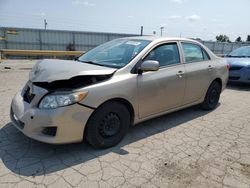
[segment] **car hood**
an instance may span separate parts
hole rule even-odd
[[[232,65],[233,66],[250,66],[250,58],[226,58],[228,64]]]
[[[81,62],[77,61],[63,60],[46,59],[36,63],[32,69],[29,75],[29,80],[32,82],[46,82],[48,83],[59,80],[65,80],[70,79],[77,76],[101,75],[106,75],[114,73],[117,69],[113,68],[105,67]]]

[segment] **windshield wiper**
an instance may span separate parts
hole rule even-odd
[[[88,61],[76,59],[76,61],[83,62],[81,63],[86,63],[94,65],[106,67],[113,68],[122,68],[119,66],[112,65],[106,64],[102,64],[96,63],[92,61]]]
[[[238,57],[236,56],[230,55],[226,55],[226,57]]]
[[[86,60],[81,60],[77,59],[77,61],[84,63],[92,64],[95,65],[107,67],[105,65],[96,63],[92,61],[86,61],[88,60],[84,61]]]
[[[250,57],[250,56],[243,56],[245,55],[237,56],[228,55],[225,57],[232,57],[239,58],[243,58]]]
[[[76,59],[76,61],[83,62],[84,63],[93,64],[93,62],[91,61],[83,61],[79,59]]]
[[[238,56],[241,58],[246,58],[250,57],[250,56]]]

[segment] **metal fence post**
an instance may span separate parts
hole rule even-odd
[[[222,49],[222,53],[220,54],[225,54],[225,51],[224,51],[226,43],[223,43]]]
[[[231,52],[234,48],[234,43],[232,43],[231,50]]]
[[[72,35],[73,39],[73,46],[75,50],[77,50],[75,46],[75,32],[72,32],[73,37]]]
[[[216,42],[214,42],[213,49],[212,51],[215,53],[215,48]]]
[[[42,43],[41,34],[41,30],[38,31],[39,33],[38,32],[39,36],[39,49],[42,50]]]
[[[4,27],[3,32],[5,41],[4,39],[4,48],[7,49],[7,45],[8,47],[7,42],[6,29]]]

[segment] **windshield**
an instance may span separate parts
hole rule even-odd
[[[250,47],[241,47],[237,49],[232,51],[228,56],[231,57],[250,57]]]
[[[91,50],[85,54],[79,57],[78,60],[84,62],[104,66],[116,68],[120,68],[126,65],[138,54],[152,41],[145,40],[125,39],[116,39],[99,46]]]

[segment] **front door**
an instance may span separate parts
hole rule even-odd
[[[185,69],[183,64],[181,63],[180,58],[178,47],[176,43],[165,43],[167,44],[162,44],[153,49],[146,57],[143,61],[148,60],[154,60],[159,62],[160,68],[158,71],[152,72],[145,72],[138,76],[138,90],[139,110],[139,114],[140,118],[144,118],[158,113],[163,112],[176,107],[181,106],[183,101],[186,81],[185,74]]]

